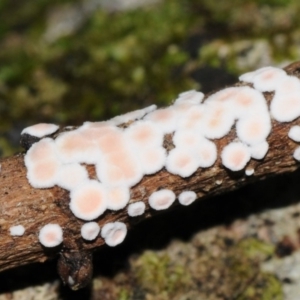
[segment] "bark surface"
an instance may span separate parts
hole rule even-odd
[[[35,189],[28,183],[24,161],[24,153],[0,160],[1,167],[0,182],[0,271],[35,262],[44,262],[60,253],[59,272],[64,282],[70,285],[74,289],[84,286],[91,275],[91,252],[104,245],[104,240],[100,237],[91,242],[84,241],[80,234],[80,228],[84,222],[76,218],[69,209],[69,193],[65,190],[58,187],[47,189]],[[164,169],[153,175],[145,176],[136,186],[131,189],[131,202],[144,201],[146,205],[146,212],[142,217],[134,218],[128,217],[126,209],[115,212],[107,211],[97,221],[101,227],[108,222],[119,221],[126,223],[128,229],[138,221],[158,213],[148,207],[148,199],[151,194],[159,189],[164,188],[174,191],[176,195],[185,190],[194,190],[197,194],[199,200],[233,190],[252,182],[257,181],[276,174],[294,172],[300,165],[292,156],[297,144],[288,137],[288,132],[291,126],[297,124],[298,120],[287,123],[282,123],[272,120],[272,130],[267,140],[269,144],[269,150],[265,158],[259,161],[252,159],[246,167],[254,167],[255,173],[251,176],[246,176],[244,170],[239,172],[231,172],[224,168],[219,157],[213,167],[205,169],[199,169],[191,177],[185,178],[170,174]],[[38,234],[41,227],[49,223],[59,223],[63,229],[64,239],[62,246],[51,249],[45,248],[38,242]],[[225,137],[215,141],[219,152],[230,141],[234,139],[236,135],[235,128]],[[26,230],[24,235],[20,237],[10,236],[9,227],[23,224]],[[288,74],[300,77],[300,61],[285,68]],[[166,135],[164,145],[169,150],[173,148],[172,135]],[[96,178],[93,166],[87,166],[91,178]],[[266,100],[270,102],[274,93],[264,93]],[[69,276],[71,276],[74,283],[70,283]],[[238,83],[237,86],[246,85],[243,83]]]

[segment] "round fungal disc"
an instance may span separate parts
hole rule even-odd
[[[197,169],[199,167],[197,159],[193,152],[185,149],[184,147],[179,147],[181,148],[175,148],[170,151],[166,161],[166,167],[167,171],[173,174],[178,175],[182,177],[188,177],[192,175]]]
[[[76,163],[71,163],[73,164],[63,164],[60,168],[58,176],[57,185],[67,190],[71,191],[71,190],[76,188],[81,184],[86,181],[88,181],[88,173],[85,167],[81,165]]]
[[[168,208],[172,205],[175,200],[176,197],[173,191],[166,189],[162,189],[151,194],[149,198],[149,203],[150,207],[156,210],[163,210]]]
[[[35,163],[29,164],[27,166],[28,170],[27,171],[27,178],[30,184],[35,188],[48,188],[53,187],[57,183],[59,171],[61,167],[61,163],[56,159],[52,157],[46,157],[43,161],[39,161]]]
[[[70,208],[73,214],[78,218],[89,221],[97,218],[104,213],[107,208],[107,198],[106,194],[105,189],[102,184],[94,180],[91,180],[81,185],[76,189],[72,190],[70,194]]]
[[[100,226],[95,222],[89,222],[82,225],[81,230],[81,235],[83,238],[84,239],[90,241],[96,239],[96,238],[99,234],[100,230]]]
[[[255,115],[251,115],[248,117],[242,118],[237,122],[236,127],[237,134],[239,138],[241,141],[250,145],[253,145],[261,143],[267,138],[271,131],[271,123],[270,119],[269,114],[257,114]]]
[[[113,247],[123,242],[127,234],[127,228],[125,224],[121,222],[111,222],[113,223],[108,223],[104,225],[101,231],[101,235],[102,237],[105,241],[107,245]]]
[[[124,208],[128,203],[130,199],[130,191],[128,187],[126,186],[115,186],[113,187],[108,187],[106,188],[107,200],[107,207],[108,209],[116,211]]]
[[[250,159],[251,158],[250,153],[250,151],[246,145],[242,143],[238,142],[233,142],[224,147],[224,148],[221,154],[222,162],[224,166],[232,171],[237,171],[242,170]]]
[[[128,215],[132,217],[140,216],[140,215],[144,214],[145,210],[146,207],[144,202],[140,201],[139,202],[131,203],[128,207]]]
[[[264,141],[261,143],[250,146],[249,150],[250,148],[251,157],[255,159],[263,159],[267,153],[269,148],[269,145],[267,141]]]
[[[55,247],[61,244],[63,240],[63,232],[61,227],[57,224],[48,224],[43,227],[42,228],[39,233],[39,240],[42,245],[46,247]]]
[[[196,193],[192,191],[185,191],[181,193],[178,198],[180,204],[185,205],[183,206],[187,206],[189,205],[195,201],[197,197]]]

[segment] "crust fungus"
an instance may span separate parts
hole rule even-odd
[[[148,207],[144,202],[147,196],[150,208],[157,210],[167,209],[174,203],[176,196],[174,192],[166,188],[150,193],[155,187],[147,188],[141,194],[142,201],[130,203],[130,194],[134,195],[132,201],[136,201],[136,184],[147,185],[153,177],[161,179],[168,172],[176,176],[169,176],[170,182],[178,175],[187,185],[181,189],[189,189],[188,184],[194,180],[191,176],[196,172],[205,172],[209,176],[219,169],[223,171],[213,178],[214,187],[227,184],[222,176],[225,167],[234,172],[244,169],[243,180],[255,173],[252,162],[247,166],[250,159],[263,160],[269,149],[268,139],[274,122],[291,122],[300,116],[300,80],[277,68],[267,67],[240,76],[241,86],[226,88],[209,96],[203,102],[204,94],[193,90],[181,93],[171,106],[166,108],[156,109],[156,104],[103,122],[86,122],[78,128],[61,133],[55,138],[41,138],[57,131],[58,126],[50,124],[39,124],[24,129],[21,133],[37,137],[25,156],[28,182],[35,188],[49,188],[57,185],[70,192],[69,206],[72,213],[81,220],[90,221],[101,217],[104,224],[106,217],[102,216],[107,209],[115,211],[122,210],[122,218],[127,212],[130,217],[141,216]],[[117,221],[105,224],[101,231],[101,236],[109,246],[116,246],[124,240],[128,229],[125,224]],[[63,241],[62,229],[56,224],[48,224],[42,228],[39,234],[39,241],[46,247],[55,247]],[[87,241],[92,241],[98,237],[100,228],[97,222],[88,222],[81,227],[81,236]],[[198,197],[194,191],[183,191],[178,196],[179,204],[189,205]],[[300,142],[300,126],[291,126],[288,136],[295,142]],[[21,235],[19,226],[11,226],[10,235]],[[300,146],[292,153],[295,160],[300,161]],[[268,95],[269,105],[263,92],[275,92]],[[96,175],[87,165],[93,165]],[[117,217],[115,212],[107,212]],[[205,171],[200,168],[212,168]],[[157,177],[152,175],[158,173]]]
[[[116,211],[124,208],[128,203],[130,199],[130,192],[128,187],[126,186],[117,186],[115,187],[107,187],[107,193],[106,191],[107,199],[107,208],[111,210],[115,210]]]
[[[264,142],[251,146],[249,148],[251,155],[252,158],[257,159],[259,160],[264,158],[268,151],[269,147],[269,146],[268,142],[264,141]]]
[[[191,150],[187,150],[182,147],[178,148],[176,148],[170,151],[166,161],[166,168],[170,173],[181,176],[182,177],[188,177],[192,175],[197,169],[199,167],[198,164],[196,156]]]
[[[222,162],[224,166],[232,171],[237,171],[241,170],[245,167],[251,156],[248,148],[245,144],[238,142],[233,142],[224,147],[224,148],[221,154]]]
[[[99,234],[100,230],[100,226],[95,222],[89,222],[82,225],[81,230],[81,235],[83,239],[90,241],[94,240]]]
[[[136,202],[129,205],[127,211],[129,216],[134,217],[142,215],[145,211],[146,206],[144,202],[140,201]]]
[[[163,210],[168,208],[172,205],[175,200],[176,197],[173,191],[166,189],[162,189],[151,194],[151,195],[149,198],[149,203],[150,207],[156,210]]]
[[[173,107],[171,107],[167,108],[159,109],[147,115],[146,115],[145,119],[150,121],[158,125],[160,129],[164,134],[171,133],[176,129],[177,122],[178,118],[176,111]]]
[[[70,198],[70,208],[74,215],[79,218],[83,220],[89,221],[98,218],[107,208],[107,198],[105,189],[102,184],[94,180],[90,180],[71,191]]]
[[[191,191],[183,191],[178,197],[179,203],[185,206],[187,206],[194,202],[196,200],[197,196],[195,192]]]
[[[127,232],[127,228],[125,224],[121,222],[111,222],[113,223],[108,223],[104,225],[101,231],[101,235],[105,242],[108,246],[113,247],[123,242],[126,236]]]
[[[57,224],[48,224],[43,227],[42,228],[39,233],[39,240],[42,245],[46,247],[55,247],[61,244],[63,240],[63,232],[61,227]]]

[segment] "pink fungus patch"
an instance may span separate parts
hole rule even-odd
[[[300,97],[298,93],[287,94],[279,93],[280,92],[276,93],[271,103],[270,109],[271,113],[275,120],[279,121],[280,122],[289,122],[294,120],[300,116]]]
[[[124,123],[135,120],[143,118],[146,114],[150,113],[156,110],[157,106],[156,105],[152,105],[142,109],[140,109],[135,111],[129,112],[125,114],[118,116],[115,117],[109,120],[109,122],[111,122],[115,125],[117,126]]]
[[[206,168],[211,167],[215,162],[217,158],[217,148],[215,144],[213,142],[206,139],[203,139],[200,145],[194,150],[197,159],[198,165],[199,167]]]
[[[79,164],[73,163],[71,164],[65,164],[61,166],[59,172],[57,181],[57,185],[69,191],[76,188],[79,185],[88,180],[89,177],[86,168]]]
[[[32,164],[42,162],[46,159],[53,158],[58,158],[57,156],[55,144],[53,139],[49,138],[44,138],[38,142],[33,144],[29,150],[27,152],[25,156],[25,164],[28,169]]]
[[[144,202],[140,201],[139,202],[131,203],[128,207],[128,215],[132,217],[140,216],[140,215],[144,214],[145,210],[146,207]]]
[[[35,188],[48,188],[52,187],[56,184],[58,177],[59,172],[61,165],[57,160],[50,157],[51,158],[45,158],[45,160],[40,162],[34,163],[33,164],[28,166],[27,174],[27,178],[30,184]]]
[[[142,149],[138,152],[138,156],[139,160],[142,170],[143,173],[149,175],[149,174],[153,174],[157,172],[163,168],[165,164],[167,157],[166,150],[162,147],[158,147],[156,148],[152,148]]]
[[[61,160],[65,163],[83,163],[92,164],[96,162],[99,155],[99,151],[93,142],[93,140],[85,133],[78,130],[74,130],[74,131],[63,133],[55,140],[56,145],[58,154]]]
[[[215,103],[210,105],[207,108],[207,113],[204,120],[203,125],[203,133],[205,137],[212,139],[216,139],[224,137],[224,136],[230,132],[231,128],[234,123],[234,119],[232,111],[230,109],[226,109],[225,106],[217,105]]]
[[[188,177],[190,176],[197,170],[198,166],[197,160],[196,156],[192,153],[192,151],[185,150],[184,148],[175,148],[170,151],[168,157],[167,156],[166,167],[167,171],[173,174],[178,175],[182,177]]]
[[[185,191],[181,193],[178,198],[180,204],[185,205],[183,206],[187,206],[189,205],[195,201],[197,197],[196,193],[192,191]]]
[[[239,91],[239,88],[233,87],[231,88],[227,88],[222,90],[218,92],[213,94],[207,98],[206,102],[215,102],[215,101],[220,103],[221,102],[224,104],[229,103],[236,97]]]
[[[181,147],[194,148],[200,145],[203,140],[203,138],[199,133],[195,131],[185,130],[179,130],[175,132],[173,138],[173,142],[176,147]]]
[[[40,123],[26,128],[20,133],[23,134],[28,134],[39,138],[55,133],[59,128],[60,127],[54,124],[44,123]]]
[[[166,189],[162,189],[151,194],[149,198],[149,203],[150,207],[156,210],[163,210],[168,208],[172,205],[175,200],[176,197],[173,191]]]
[[[85,223],[81,228],[81,235],[83,238],[84,239],[90,241],[96,239],[100,232],[100,226],[95,222],[87,222],[89,223]]]
[[[269,146],[268,142],[264,141],[263,142],[252,146],[250,146],[250,149],[251,157],[255,159],[263,159],[267,153],[269,148]]]
[[[125,207],[128,203],[130,199],[130,192],[128,187],[124,186],[117,186],[113,187],[107,187],[107,200],[108,198],[107,204],[107,208],[113,210],[119,210]]]
[[[250,115],[241,119],[237,122],[236,127],[237,134],[239,138],[241,141],[250,145],[258,144],[264,141],[268,136],[271,130],[271,125],[270,118],[268,114],[261,114],[257,115]]]
[[[134,143],[137,147],[141,147],[143,148],[151,146],[161,146],[163,142],[163,134],[159,128],[158,126],[157,126],[153,123],[149,121],[145,121],[143,120],[144,121],[139,121],[135,123],[125,130],[126,138],[131,142],[129,143]]]
[[[57,224],[48,224],[43,227],[42,228],[39,233],[39,240],[42,245],[46,247],[55,247],[62,243],[63,239],[63,232],[61,227]]]
[[[283,79],[287,76],[285,71],[281,69],[273,67],[265,67],[267,68],[260,69],[256,71],[256,74],[253,79],[254,88],[262,92],[270,92],[276,90],[276,89],[281,83]]]
[[[107,245],[113,247],[123,242],[127,234],[127,228],[125,224],[121,222],[111,222],[113,223],[108,223],[104,225],[101,231],[101,235],[102,237],[105,241]]]
[[[89,221],[97,218],[104,213],[107,208],[107,197],[104,188],[102,184],[94,180],[91,180],[81,185],[77,188],[71,191],[70,196],[71,200],[70,201],[70,208],[74,215],[78,218]]]
[[[195,90],[191,90],[179,94],[178,98],[175,100],[174,104],[177,105],[183,103],[200,104],[202,101],[204,97],[204,95],[202,92],[198,92]]]
[[[169,107],[167,108],[159,109],[149,114],[145,117],[145,120],[148,120],[154,122],[160,129],[164,134],[173,132],[176,128],[177,116],[176,111],[172,108],[174,107]]]
[[[198,105],[196,106],[190,107],[190,108],[180,114],[180,117],[178,123],[178,129],[181,130],[190,130],[197,131],[200,135],[202,128],[202,124],[204,117],[206,113],[205,111],[206,105]]]
[[[242,170],[250,159],[250,152],[248,148],[245,144],[238,142],[233,142],[224,147],[224,148],[221,154],[222,162],[225,167],[233,171],[237,171]]]
[[[100,149],[102,153],[106,155],[111,153],[120,151],[122,149],[126,148],[127,145],[123,135],[121,131],[117,131],[111,132],[102,136],[102,135],[99,136],[99,140],[97,141],[97,145]]]

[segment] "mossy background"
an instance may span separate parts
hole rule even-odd
[[[233,83],[241,72],[267,65],[284,65],[300,56],[300,30],[299,24],[300,2],[296,0],[226,0],[217,2],[208,0],[151,0],[151,4],[124,9],[120,9],[120,3],[134,2],[141,3],[141,1],[71,0],[43,0],[35,1],[1,0],[0,8],[0,156],[7,156],[19,151],[19,134],[23,127],[39,122],[52,122],[62,125],[78,125],[85,120],[103,120],[115,115],[155,103],[161,106],[170,103],[178,93],[190,89],[199,89],[205,92]]]

